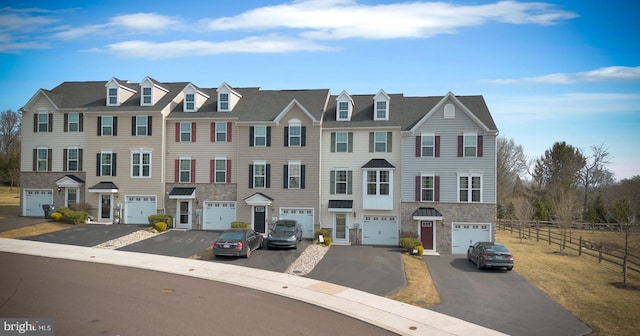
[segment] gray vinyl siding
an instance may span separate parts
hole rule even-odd
[[[443,107],[438,110],[412,135],[404,134],[402,138],[402,202],[415,202],[415,177],[421,174],[432,174],[440,177],[440,202],[457,202],[458,193],[457,180],[458,174],[482,174],[482,203],[496,203],[495,175],[496,163],[496,136],[484,134],[483,130],[456,105],[455,119],[443,119]],[[483,137],[483,156],[468,158],[457,156],[458,137],[466,132],[476,132]],[[415,136],[422,133],[431,133],[440,137],[440,157],[415,157]]]

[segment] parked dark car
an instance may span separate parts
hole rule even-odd
[[[216,256],[243,256],[249,259],[251,252],[261,247],[263,243],[263,236],[251,229],[228,229],[223,232],[213,244],[213,254]]]
[[[298,242],[302,240],[302,232],[301,225],[295,220],[278,220],[271,229],[267,239],[267,248],[277,247],[297,249]]]
[[[473,245],[469,246],[467,253],[467,260],[475,263],[478,269],[487,268],[500,268],[505,269],[508,271],[512,270],[514,266],[514,260],[513,256],[503,244],[496,242],[477,242]]]

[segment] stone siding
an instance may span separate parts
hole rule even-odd
[[[196,198],[192,200],[193,217],[192,215],[192,229],[202,229],[202,216],[195,216],[197,209],[203,210],[203,202],[208,201],[234,201],[239,202],[242,200],[237,200],[237,184],[213,184],[209,183],[205,184],[182,184],[168,183],[166,187],[167,194],[165,195],[166,213],[176,219],[176,215],[177,199],[169,199],[169,193],[174,187],[183,188],[196,188],[195,194]]]
[[[49,189],[53,191],[53,203],[58,208],[63,206],[65,201],[65,193],[63,188],[58,192],[58,187],[55,182],[66,175],[70,175],[71,174],[83,180],[86,180],[86,173],[84,172],[21,172],[20,179],[20,186],[23,191],[26,189]],[[86,186],[83,186],[78,189],[80,194],[79,201],[80,203],[84,203],[86,199]],[[24,193],[20,192],[20,204],[24,205]]]

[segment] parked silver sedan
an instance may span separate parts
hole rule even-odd
[[[495,242],[477,242],[473,245],[469,246],[467,253],[467,260],[475,263],[478,269],[487,268],[500,268],[505,269],[508,271],[512,270],[514,266],[514,260],[513,256],[503,244]]]
[[[301,225],[295,220],[278,220],[271,229],[269,234],[267,238],[267,248],[277,247],[290,248],[297,248],[298,242],[302,240],[302,232]]]
[[[263,243],[263,236],[251,229],[228,229],[223,232],[213,244],[213,254],[216,256],[242,256],[249,258],[252,251],[261,247]]]

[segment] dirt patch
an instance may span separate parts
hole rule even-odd
[[[423,258],[418,256],[413,256],[403,253],[402,258],[404,264],[405,274],[407,281],[407,286],[392,294],[386,297],[391,299],[424,308],[434,306],[441,303],[441,299],[433,282],[429,271]]]
[[[640,291],[640,286],[632,284],[620,282],[613,282],[610,284],[617,288],[622,289],[624,289],[634,291]]]
[[[53,222],[44,223],[18,228],[6,231],[0,232],[0,238],[9,238],[18,239],[30,237],[62,230],[75,226],[70,224]]]

